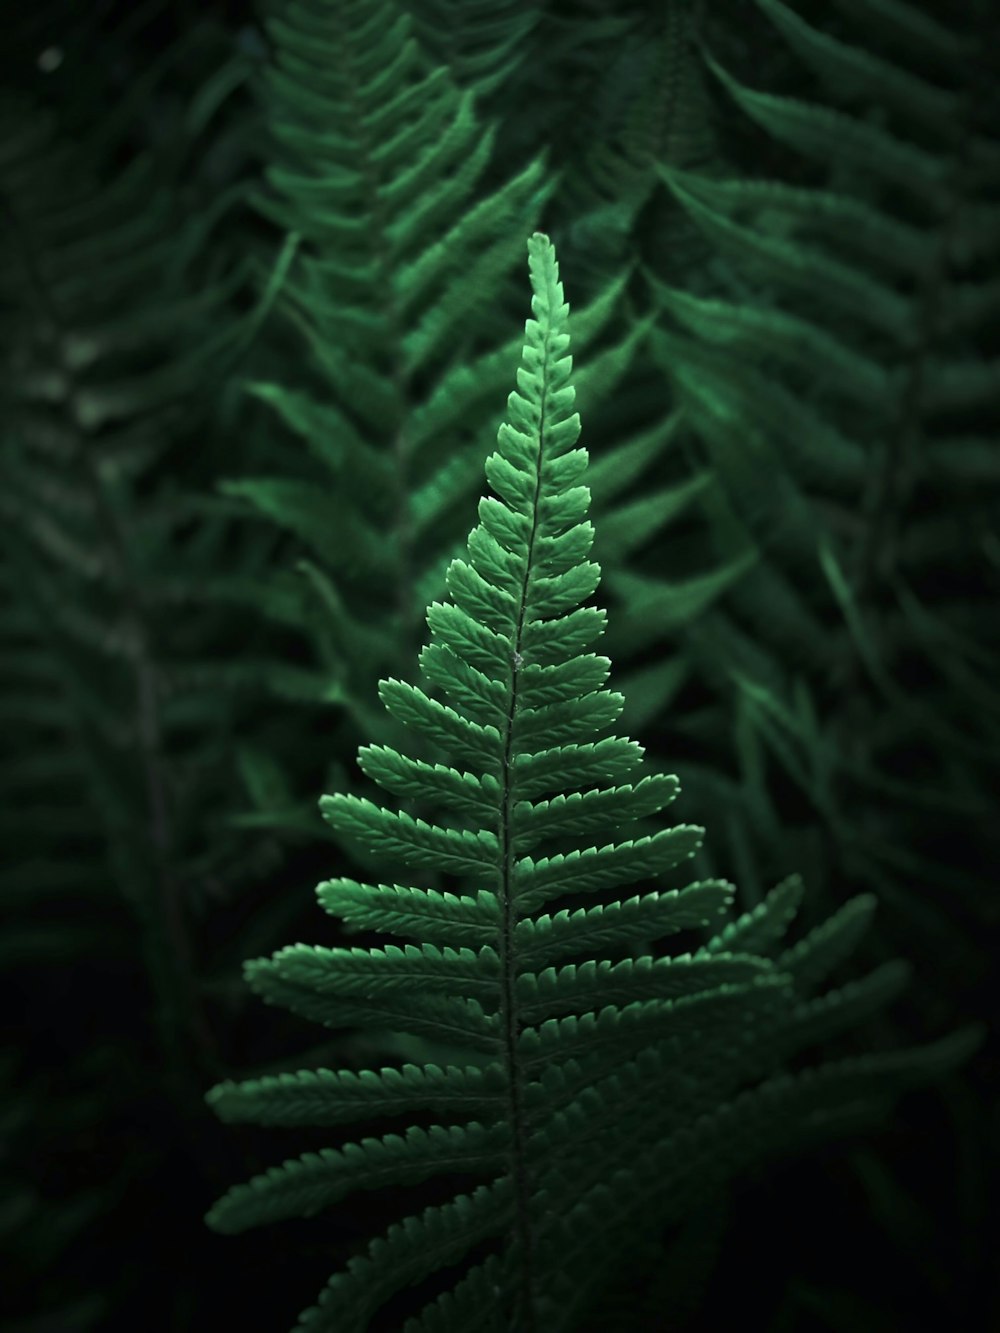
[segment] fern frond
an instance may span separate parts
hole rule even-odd
[[[941,848],[974,840],[982,866],[995,860],[995,838],[969,803],[969,791],[996,785],[995,693],[969,664],[969,639],[982,666],[997,659],[981,555],[997,506],[996,474],[975,447],[976,424],[995,417],[1000,396],[994,342],[986,330],[995,299],[986,217],[995,206],[983,182],[998,148],[970,86],[984,87],[989,71],[972,24],[946,26],[899,0],[842,0],[843,22],[826,29],[789,0],[757,0],[762,18],[815,89],[796,98],[750,87],[705,51],[706,65],[734,105],[774,141],[789,180],[719,179],[659,164],[662,182],[719,257],[709,290],[678,290],[646,271],[663,319],[648,343],[760,556],[724,615],[712,606],[687,639],[724,705],[709,714],[716,737],[739,736],[735,760],[751,798],[725,804],[735,841],[774,878],[790,867],[764,847],[789,842],[790,829],[761,823],[762,788],[790,780],[810,804],[804,835],[842,850],[844,872],[892,904],[879,923],[960,985],[977,973],[973,919],[988,919],[995,894],[960,874],[946,895]],[[923,814],[931,788],[952,832],[931,831]],[[884,793],[877,816],[866,813],[875,789]],[[702,873],[733,867],[702,860]]]
[[[615,959],[615,951],[719,917],[733,889],[719,880],[575,908],[571,900],[661,876],[694,855],[704,830],[684,823],[632,838],[629,831],[676,797],[676,780],[659,774],[608,787],[643,764],[641,747],[621,736],[573,742],[614,725],[621,699],[605,687],[609,662],[589,651],[604,627],[604,615],[587,605],[600,572],[587,558],[593,536],[568,349],[568,310],[549,237],[535,232],[528,244],[533,297],[521,368],[485,472],[497,498],[483,498],[465,559],[453,559],[446,580],[451,599],[428,608],[431,643],[419,659],[426,683],[451,702],[398,680],[381,681],[382,703],[428,743],[468,768],[423,764],[381,745],[358,752],[368,774],[389,791],[421,798],[420,775],[451,810],[452,824],[436,823],[342,792],[322,798],[323,815],[345,836],[418,871],[441,867],[465,892],[332,879],[317,890],[323,906],[357,926],[410,937],[418,943],[347,949],[294,945],[246,965],[247,980],[267,1000],[333,1028],[356,1026],[447,1046],[456,1060],[350,1073],[331,1069],[218,1085],[208,1099],[224,1119],[323,1125],[420,1109],[450,1114],[454,1119],[305,1154],[229,1190],[207,1217],[222,1233],[329,1208],[355,1189],[417,1183],[441,1172],[484,1179],[474,1193],[406,1218],[335,1275],[299,1324],[304,1330],[363,1329],[388,1297],[444,1266],[454,1269],[450,1288],[406,1327],[443,1327],[569,1328],[574,1299],[552,1303],[569,1272],[585,1287],[607,1200],[628,1213],[629,1238],[675,1215],[701,1186],[793,1141],[812,1142],[889,1105],[893,1056],[879,1057],[841,1077],[823,1068],[792,1077],[774,1071],[802,1045],[851,1026],[896,995],[906,971],[897,965],[817,998],[806,993],[849,952],[872,905],[865,899],[772,960],[798,904],[802,882],[792,878],[695,954]],[[598,825],[616,830],[614,843],[564,850]],[[653,1196],[649,1173],[678,1187]]]
[[[540,157],[500,189],[477,193],[477,182],[489,164],[495,131],[481,129],[470,92],[459,94],[443,66],[429,73],[407,16],[385,4],[383,26],[373,25],[365,7],[306,4],[290,7],[268,22],[276,60],[264,73],[261,91],[277,157],[266,173],[272,190],[256,199],[260,211],[304,239],[281,303],[312,349],[309,387],[260,382],[252,390],[303,439],[314,466],[303,468],[283,457],[284,474],[228,482],[224,491],[293,534],[322,577],[332,576],[346,626],[365,625],[373,598],[382,609],[362,652],[347,656],[319,642],[325,668],[343,678],[342,704],[368,729],[372,720],[359,683],[395,664],[398,638],[391,621],[401,610],[404,638],[411,634],[426,603],[401,594],[388,601],[381,590],[418,585],[448,552],[433,520],[466,495],[482,465],[482,453],[472,450],[469,467],[457,469],[440,420],[422,429],[417,411],[439,391],[446,403],[462,395],[448,365],[451,344],[473,312],[496,292],[515,258],[510,226],[535,212],[555,182],[545,181]],[[316,497],[331,480],[350,501],[334,525]],[[457,405],[467,429],[492,382],[471,377],[471,401]],[[412,494],[411,475],[433,476],[448,461],[448,484],[431,486],[429,497]],[[510,330],[495,353],[506,377],[518,348]],[[294,622],[314,643],[319,634],[301,611]],[[329,77],[346,57],[353,79]],[[367,201],[358,216],[358,189]],[[333,67],[322,57],[337,52]],[[387,520],[396,536],[386,541]]]

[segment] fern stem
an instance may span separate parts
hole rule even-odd
[[[397,406],[403,401],[406,387],[398,350],[403,346],[404,328],[389,275],[393,269],[392,255],[385,243],[388,223],[371,163],[379,144],[368,131],[355,63],[347,54],[351,40],[350,25],[341,19],[340,36],[340,74],[351,92],[357,138],[363,149],[360,158],[360,168],[368,215],[373,224],[366,234],[380,262],[390,343],[393,350],[387,377],[393,386]],[[394,427],[391,448],[396,486],[393,511],[393,525],[399,559],[394,585],[396,611],[402,650],[407,653],[419,651],[422,607],[414,608],[413,565],[413,538],[410,507],[409,462],[404,421],[399,418]]]
[[[131,644],[135,693],[134,714],[138,740],[137,749],[145,788],[154,886],[153,912],[142,912],[150,978],[156,995],[157,1016],[169,1079],[180,1102],[200,1107],[203,1082],[218,1066],[214,1042],[200,1003],[194,977],[194,959],[182,902],[182,890],[175,864],[175,837],[168,799],[162,731],[158,702],[158,675],[143,614],[142,596],[129,567],[125,542],[91,463],[84,457],[86,483],[106,537],[106,548],[123,601],[125,631]]]
[[[516,997],[516,975],[512,963],[515,914],[512,898],[515,852],[512,830],[513,786],[510,780],[515,721],[518,710],[518,684],[528,585],[537,531],[542,478],[543,440],[547,365],[543,363],[541,417],[531,528],[520,593],[516,628],[511,651],[512,680],[509,710],[504,738],[502,779],[504,787],[498,831],[502,870],[500,893],[501,920],[500,953],[501,975],[501,1020],[508,1067],[509,1115],[512,1137],[512,1174],[515,1191],[515,1227],[522,1254],[520,1269],[522,1284],[520,1298],[524,1333],[535,1333],[534,1292],[530,1214],[530,1184],[527,1167],[521,1074],[517,1054],[517,1044],[519,1032]],[[520,1331],[522,1326],[515,1320],[519,1313],[516,1308],[514,1327]]]

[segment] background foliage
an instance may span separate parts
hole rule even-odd
[[[870,961],[901,953],[915,964],[915,983],[867,1040],[918,1042],[990,1013],[990,970],[997,946],[997,670],[1000,153],[994,7],[870,0],[531,4],[405,0],[375,24],[409,64],[381,66],[367,54],[378,5],[44,5],[19,10],[5,46],[0,132],[3,467],[0,628],[4,723],[0,982],[16,1034],[0,1064],[6,1329],[285,1327],[330,1269],[329,1254],[379,1225],[380,1200],[276,1234],[215,1239],[200,1220],[223,1187],[273,1161],[271,1134],[219,1126],[202,1101],[212,1081],[322,1061],[292,1019],[252,1003],[239,964],[294,939],[343,944],[333,920],[317,941],[313,884],[364,862],[322,825],[318,794],[361,789],[352,757],[359,741],[393,740],[374,693],[379,675],[411,676],[424,608],[463,538],[521,347],[524,237],[537,225],[552,234],[568,293],[615,681],[627,700],[622,724],[683,787],[677,814],[709,828],[697,872],[734,878],[747,908],[783,875],[803,872],[806,926],[863,888],[879,897]],[[996,1229],[998,1059],[994,1035],[959,1075],[904,1100],[888,1131],[777,1169],[725,1200],[713,1192],[657,1254],[663,1270],[628,1326],[712,1328],[733,1317],[762,1330],[905,1328],[1000,1317],[986,1238]],[[381,70],[442,70],[414,121],[412,146],[434,143],[440,202],[421,213],[399,162],[356,140],[359,108],[387,105]],[[351,140],[362,182],[320,166],[315,125]],[[320,38],[310,13],[343,26],[344,81],[328,79]]]

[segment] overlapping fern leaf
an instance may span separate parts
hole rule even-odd
[[[692,13],[684,0],[670,0],[657,15],[645,15],[613,47],[592,97],[574,107],[573,169],[567,172],[558,196],[558,215],[567,222],[553,231],[565,262],[572,262],[588,282],[619,272],[652,232],[659,248],[670,253],[679,270],[690,267],[692,232],[676,209],[665,210],[647,227],[639,228],[639,216],[652,200],[662,204],[655,161],[687,169],[713,156],[712,130],[703,83],[705,76],[691,42]]]
[[[411,1127],[307,1153],[230,1190],[207,1215],[210,1226],[224,1233],[329,1209],[358,1190],[400,1190],[442,1173],[469,1179],[447,1202],[412,1211],[335,1273],[297,1325],[304,1330],[364,1330],[389,1301],[394,1326],[408,1333],[465,1329],[579,1329],[588,1303],[655,1227],[676,1218],[707,1189],[752,1162],[868,1121],[887,1106],[895,1088],[959,1060],[973,1038],[963,1033],[921,1050],[856,1056],[791,1073],[782,1067],[790,1055],[852,1025],[899,993],[907,969],[894,963],[837,990],[817,993],[864,932],[874,900],[857,897],[797,945],[783,943],[803,888],[795,876],[779,884],[758,909],[721,928],[733,886],[714,879],[671,890],[648,886],[690,858],[704,830],[655,819],[678,795],[675,777],[643,773],[643,747],[611,731],[624,699],[606,686],[611,662],[593,651],[606,617],[591,601],[601,570],[587,558],[594,537],[571,373],[567,307],[550,238],[538,232],[528,241],[533,317],[526,323],[523,362],[485,474],[495,495],[482,498],[466,554],[449,565],[446,597],[426,609],[430,640],[419,655],[425,688],[389,677],[378,688],[386,709],[426,745],[435,763],[378,743],[361,747],[357,759],[365,775],[412,807],[444,810],[445,824],[344,792],[322,798],[322,814],[346,836],[408,872],[402,883],[331,878],[316,890],[323,907],[350,927],[412,941],[369,948],[293,945],[246,965],[247,981],[264,999],[329,1027],[407,1036],[414,1056],[400,1067],[312,1070],[216,1086],[208,1100],[224,1120],[321,1127],[409,1116]],[[702,924],[717,928],[695,954],[631,957],[632,946]],[[456,891],[427,891],[419,882],[430,869],[445,873]]]
[[[178,499],[178,469],[163,467],[222,376],[243,330],[226,303],[243,280],[233,267],[223,274],[199,245],[204,233],[173,204],[152,152],[137,159],[110,184],[103,178],[109,146],[68,140],[50,114],[13,99],[4,109],[0,132],[5,248],[0,273],[6,350],[0,387],[5,403],[3,541],[30,650],[51,690],[34,717],[61,721],[45,749],[22,759],[39,767],[39,781],[18,793],[25,801],[57,796],[68,808],[49,832],[49,866],[33,860],[18,869],[26,884],[49,876],[69,891],[85,850],[73,821],[98,834],[99,857],[85,865],[91,884],[113,886],[133,911],[155,995],[167,1067],[177,1076],[194,1055],[195,981],[185,943],[190,920],[234,876],[245,883],[264,850],[258,841],[223,836],[229,731],[238,698],[193,683],[200,668],[211,679],[212,652],[240,623],[194,605],[196,591],[227,537],[224,521],[198,523]],[[78,772],[73,801],[66,799],[70,772]]]
[[[395,735],[371,695],[371,682],[416,652],[423,608],[441,590],[447,561],[462,547],[462,513],[471,501],[501,416],[496,407],[518,357],[521,333],[507,294],[518,248],[511,238],[530,230],[559,181],[542,151],[499,186],[492,155],[498,126],[481,124],[474,90],[459,91],[445,66],[435,66],[410,34],[411,18],[389,2],[377,6],[377,23],[368,4],[313,3],[287,5],[267,24],[275,52],[261,91],[273,147],[258,207],[283,230],[302,239],[282,297],[297,344],[281,348],[287,370],[250,386],[292,433],[275,432],[271,471],[225,483],[225,494],[273,523],[288,538],[286,567],[270,580],[223,578],[218,590],[302,635],[305,662],[275,676],[275,690],[332,713],[353,747],[360,735]],[[579,317],[578,336],[583,348],[615,329],[578,386],[589,403],[608,395],[642,340],[644,325],[621,330],[616,314],[627,275],[614,275]],[[639,439],[620,470],[624,485],[654,457],[666,432]],[[268,769],[282,782],[271,755],[248,753],[246,774],[258,792]],[[274,814],[274,823],[299,828],[306,817],[303,794]],[[491,31],[492,52],[499,60],[505,36]],[[317,732],[311,716],[304,725],[303,748]]]
[[[448,67],[453,82],[461,89],[472,88],[479,102],[491,96],[517,71],[523,58],[521,48],[542,17],[541,5],[524,4],[523,0],[503,0],[500,4],[486,0],[419,0],[408,0],[406,7],[413,16],[415,35],[434,63]]]
[[[710,177],[664,167],[663,181],[718,253],[720,280],[710,297],[652,282],[664,319],[651,344],[708,452],[713,471],[767,558],[748,576],[729,613],[703,621],[693,635],[710,674],[718,662],[732,694],[718,736],[738,740],[743,812],[726,798],[745,865],[776,871],[767,847],[791,850],[790,829],[775,815],[774,794],[798,789],[810,812],[796,834],[824,881],[834,867],[883,896],[893,907],[882,918],[957,988],[983,979],[986,959],[973,941],[980,922],[997,920],[997,897],[989,879],[999,851],[990,796],[998,781],[1000,697],[996,689],[996,524],[1000,509],[1000,463],[991,433],[1000,410],[1000,362],[995,338],[999,225],[994,183],[1000,167],[985,44],[907,4],[843,0],[832,23],[817,27],[785,0],[756,0],[759,13],[816,85],[807,99],[755,90],[708,55],[707,64],[728,96],[787,159],[786,179]],[[958,842],[977,848],[962,870],[948,864]]]
[[[269,580],[223,578],[218,589],[302,635],[305,663],[272,673],[275,690],[327,711],[352,746],[359,734],[393,739],[392,721],[374,707],[370,681],[401,666],[417,647],[422,610],[440,590],[447,561],[462,547],[462,520],[501,417],[496,406],[519,353],[521,331],[507,295],[515,252],[510,237],[536,224],[541,210],[562,187],[562,173],[546,169],[547,149],[538,150],[498,188],[493,146],[502,127],[479,123],[480,88],[461,91],[410,35],[409,16],[380,5],[381,24],[367,22],[368,7],[315,4],[285,6],[269,26],[275,53],[262,94],[273,145],[261,211],[302,240],[284,295],[291,324],[311,353],[305,369],[296,346],[282,345],[272,380],[250,386],[299,438],[276,434],[271,472],[226,483],[225,492],[273,522],[288,537],[287,566]],[[631,392],[632,414],[600,457],[604,555],[614,564],[692,509],[710,479],[678,474],[674,426]],[[578,382],[579,399],[596,423],[642,343],[648,321],[622,313],[629,266],[605,279],[576,322],[578,347],[596,348]],[[671,593],[671,614],[662,611],[664,588],[654,580],[622,634],[646,646],[650,632],[668,632],[701,609],[747,567],[746,545],[714,552],[709,572]],[[273,754],[247,749],[244,771],[256,811],[246,819],[300,831],[309,820],[305,798]],[[676,681],[668,674],[647,672],[634,691],[633,707],[653,712]],[[506,60],[506,27],[486,32],[479,52],[491,67]],[[308,718],[297,754],[313,746],[317,726]],[[268,790],[281,797],[268,810]]]
[[[292,326],[311,361],[289,381],[256,382],[249,387],[291,431],[273,451],[272,472],[228,482],[224,490],[291,536],[302,570],[265,592],[264,613],[302,633],[317,664],[282,683],[284,696],[343,708],[369,733],[380,724],[363,688],[393,661],[399,637],[413,636],[424,604],[410,589],[441,578],[440,532],[447,533],[447,511],[472,483],[486,452],[467,448],[476,405],[517,357],[509,326],[499,348],[485,325],[478,355],[450,356],[452,330],[494,307],[514,255],[506,228],[529,225],[550,186],[540,157],[503,186],[473,195],[488,162],[493,135],[477,123],[472,92],[459,93],[444,66],[432,70],[410,32],[411,19],[394,5],[312,3],[281,6],[267,26],[274,54],[259,91],[271,138],[259,211],[302,240],[282,298]],[[260,606],[257,581],[230,582],[225,593]],[[332,491],[338,498],[336,521],[319,496]],[[427,483],[419,490],[409,483],[415,466]],[[453,261],[459,250],[468,261],[463,271]]]
[[[147,1270],[136,1264],[109,1278],[98,1259],[127,1189],[159,1192],[178,1124],[186,1127],[206,1079],[218,1075],[193,938],[213,901],[276,866],[272,841],[226,830],[232,733],[251,726],[238,691],[220,689],[214,661],[235,632],[253,644],[253,626],[197,602],[199,588],[224,551],[233,560],[229,520],[201,518],[182,498],[183,485],[202,486],[216,450],[197,431],[245,340],[246,327],[230,304],[244,278],[209,234],[209,221],[187,212],[159,155],[150,149],[117,168],[115,125],[70,122],[26,97],[10,95],[0,108],[0,297],[3,496],[0,500],[0,626],[5,744],[0,769],[5,860],[0,878],[0,988],[20,1053],[4,1085],[3,1173],[16,1221],[2,1236],[6,1271],[22,1275],[5,1286],[4,1318],[46,1320],[67,1330],[117,1318]],[[145,1125],[144,1144],[121,1125]]]

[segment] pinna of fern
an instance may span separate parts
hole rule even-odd
[[[803,891],[796,876],[781,882],[755,910],[718,929],[733,887],[718,879],[618,898],[605,893],[676,868],[697,849],[704,830],[684,823],[628,838],[675,799],[679,784],[670,774],[642,775],[643,747],[608,731],[622,710],[623,696],[605,688],[611,662],[590,649],[604,629],[604,611],[586,603],[598,586],[599,567],[587,559],[593,536],[568,349],[568,310],[549,237],[536,232],[528,242],[533,302],[517,384],[485,472],[495,495],[482,498],[466,556],[448,567],[448,598],[427,608],[430,641],[419,656],[426,689],[388,678],[379,683],[385,707],[447,762],[427,763],[380,744],[360,747],[359,762],[367,776],[398,797],[451,812],[447,826],[344,793],[322,797],[321,811],[343,834],[417,873],[432,866],[455,878],[457,893],[334,877],[317,888],[323,909],[359,929],[417,941],[378,948],[318,948],[298,943],[246,965],[247,981],[265,999],[334,1029],[360,1027],[406,1034],[415,1053],[436,1047],[452,1058],[355,1071],[322,1069],[219,1084],[207,1097],[223,1120],[326,1127],[387,1116],[437,1117],[429,1123],[304,1154],[231,1189],[208,1213],[209,1225],[224,1234],[329,1208],[356,1190],[415,1185],[439,1172],[470,1177],[469,1191],[407,1215],[334,1274],[298,1326],[310,1330],[364,1330],[384,1304],[448,1266],[455,1277],[451,1289],[410,1293],[412,1314],[393,1313],[406,1333],[482,1328],[572,1330],[639,1239],[681,1215],[704,1191],[749,1163],[867,1122],[886,1108],[896,1088],[961,1059],[974,1035],[962,1032],[923,1049],[847,1057],[789,1074],[782,1067],[788,1056],[857,1022],[899,992],[907,969],[893,963],[839,989],[816,994],[828,973],[849,955],[871,916],[873,899],[856,898],[795,946],[780,948]],[[718,928],[694,955],[628,957],[631,946],[701,924]]]

